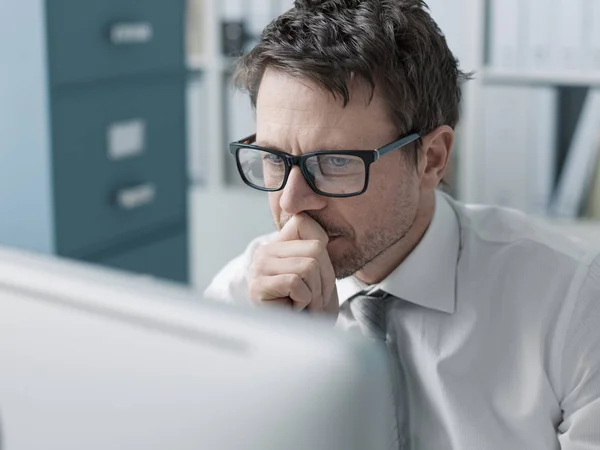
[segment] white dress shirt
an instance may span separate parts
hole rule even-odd
[[[406,372],[410,435],[409,440],[414,450],[552,450],[583,450],[600,449],[600,256],[583,245],[542,227],[516,211],[493,207],[463,205],[438,192],[434,217],[423,239],[405,261],[378,286],[398,298],[388,317],[388,328],[394,331],[400,359]],[[206,297],[235,302],[247,302],[247,276],[254,249],[274,236],[270,235],[253,241],[245,252],[222,270],[205,293]],[[337,282],[341,310],[338,325],[349,331],[357,328],[346,301],[367,286],[351,277]]]

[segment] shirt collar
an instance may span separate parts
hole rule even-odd
[[[426,232],[418,245],[398,267],[386,278],[376,286],[392,295],[414,304],[448,313],[454,313],[456,306],[456,274],[460,243],[460,228],[457,216],[445,195],[436,190],[436,204],[433,218]],[[371,287],[363,283],[355,277],[350,277],[337,282],[338,294],[341,303],[345,302],[359,292]]]

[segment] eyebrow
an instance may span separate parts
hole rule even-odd
[[[256,140],[255,145],[269,149],[274,150],[285,153],[288,153],[288,151],[277,146],[267,141],[257,141]]]
[[[323,151],[338,151],[340,152],[362,150],[360,149],[353,149],[345,148],[341,148],[337,146],[321,146],[314,150],[309,152],[305,152],[306,154],[311,153]],[[268,141],[256,141],[255,145],[265,148],[277,151],[288,154],[293,154],[286,150],[274,145]],[[363,150],[370,151],[374,149],[362,149]]]

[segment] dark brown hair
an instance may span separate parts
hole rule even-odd
[[[255,108],[261,79],[268,67],[298,77],[310,79],[347,104],[350,98],[349,81],[357,77],[365,81],[370,87],[372,97],[376,90],[386,102],[399,133],[418,132],[423,136],[443,124],[454,128],[458,122],[462,82],[470,77],[458,69],[458,62],[448,47],[446,41],[422,0],[296,0],[293,8],[276,19],[265,28],[257,46],[239,61],[234,74],[234,84],[249,93],[252,104]]]

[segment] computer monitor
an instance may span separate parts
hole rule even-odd
[[[0,411],[2,450],[58,449],[63,450],[272,450],[387,450],[392,415],[382,406],[389,403],[386,355],[367,341],[334,331],[332,325],[287,313],[229,306],[203,300],[184,288],[151,279],[53,258],[0,249]]]

